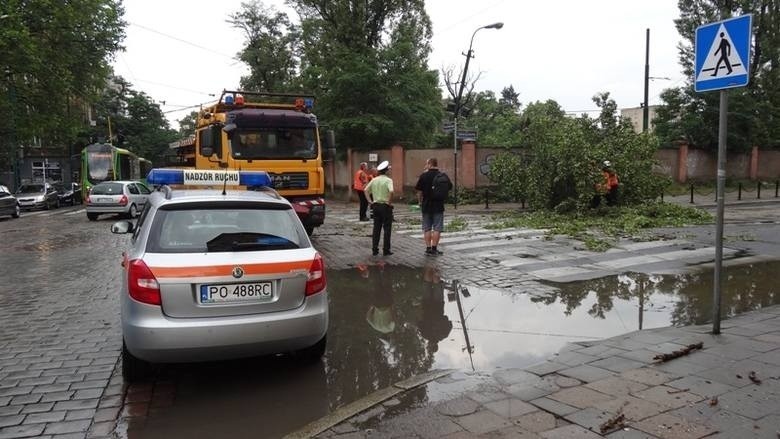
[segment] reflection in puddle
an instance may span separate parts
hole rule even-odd
[[[436,368],[452,368],[478,372],[471,381],[498,368],[525,367],[551,357],[569,342],[606,338],[641,328],[707,323],[711,313],[712,279],[711,271],[681,275],[628,274],[587,281],[553,285],[554,293],[546,286],[539,295],[492,290],[462,286],[456,281],[441,280],[436,264],[420,268],[382,265],[381,261],[347,270],[334,270],[327,273],[331,309],[327,351],[322,366],[302,367],[292,359],[277,358],[196,365],[180,365],[164,368],[160,378],[171,381],[177,392],[172,406],[153,408],[146,419],[130,419],[125,428],[128,437],[250,437],[262,431],[261,436],[273,437],[290,432],[342,406],[399,381]],[[780,267],[779,262],[728,267],[724,268],[724,317],[780,302],[780,297],[773,275]],[[405,396],[403,406],[414,406],[437,396],[421,389]],[[201,421],[193,420],[193,414],[214,413]],[[448,394],[451,390],[444,384],[439,393]]]
[[[653,275],[630,273],[586,281],[547,285],[554,287],[555,292],[538,295],[465,287],[454,281],[440,280],[435,266],[427,266],[421,270],[402,267],[360,266],[357,270],[334,272],[328,278],[332,293],[332,315],[335,331],[345,331],[339,338],[343,341],[353,339],[360,347],[361,361],[386,365],[388,375],[401,377],[407,373],[417,373],[432,368],[453,368],[488,372],[500,368],[528,366],[553,355],[569,342],[607,338],[642,328],[704,324],[711,320],[713,277],[711,270],[677,275]],[[772,275],[780,268],[780,261],[724,267],[723,316],[727,317],[780,302],[779,289]],[[355,357],[351,349],[349,355],[337,355],[332,361]]]

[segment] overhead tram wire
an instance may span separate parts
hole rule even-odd
[[[485,7],[478,11],[469,14],[464,18],[460,20],[449,25],[443,29],[438,31],[439,34],[445,33],[455,28],[459,25],[477,16],[482,14],[487,11],[505,2],[507,0],[499,0],[493,4]]]
[[[168,88],[192,93],[207,96],[215,96],[215,93],[209,93],[197,90],[190,89],[176,86],[143,79],[136,78],[135,81],[137,82],[141,82],[159,86]]]
[[[206,51],[228,58],[235,61],[235,57],[209,48],[183,39],[148,27],[134,22],[129,22],[128,24],[165,37]]]

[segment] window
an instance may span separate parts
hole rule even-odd
[[[309,242],[294,212],[289,206],[273,205],[266,208],[249,207],[253,203],[243,203],[239,206],[226,206],[202,207],[191,209],[184,206],[177,209],[175,205],[168,210],[158,210],[151,234],[157,239],[151,239],[148,250],[152,252],[173,253],[208,252],[210,243],[229,237],[226,242],[230,248],[211,251],[241,251],[270,250],[309,247]]]
[[[141,194],[142,194],[146,195],[151,194],[151,190],[148,187],[141,183],[136,183],[136,185]]]
[[[97,185],[93,187],[90,193],[92,195],[117,195],[123,193],[123,184],[119,183],[103,183]]]
[[[139,195],[140,193],[138,189],[135,184],[129,184],[128,186],[128,190],[130,194]]]
[[[231,137],[231,148],[233,158],[246,160],[261,159],[312,159],[317,157],[316,138],[316,132],[314,128],[275,128],[241,129]]]

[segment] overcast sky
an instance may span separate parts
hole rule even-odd
[[[497,95],[504,86],[513,85],[523,104],[540,100],[555,99],[566,111],[579,112],[595,109],[590,97],[600,91],[609,91],[620,108],[637,107],[643,98],[646,29],[650,28],[650,77],[667,77],[650,82],[650,104],[658,103],[658,95],[664,88],[681,85],[684,81],[678,61],[677,45],[680,39],[672,21],[679,16],[676,0],[639,1],[635,0],[555,0],[539,1],[517,0],[426,0],[426,7],[433,23],[434,34],[429,65],[433,70],[449,66],[462,67],[472,33],[479,27],[499,21],[505,23],[501,30],[483,29],[474,38],[474,57],[468,71],[482,73],[476,90],[493,90]],[[210,94],[218,94],[224,89],[236,88],[246,68],[234,58],[245,42],[243,34],[226,22],[228,15],[240,9],[241,0],[223,0],[217,3],[200,0],[124,0],[125,18],[128,23],[125,50],[117,55],[114,66],[117,73],[159,102],[172,124],[193,109],[184,108],[214,99]],[[265,0],[265,4],[285,10],[283,0]]]

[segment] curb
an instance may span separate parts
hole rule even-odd
[[[350,418],[383,402],[401,393],[415,388],[455,372],[455,368],[445,370],[434,370],[426,373],[420,374],[394,384],[388,387],[378,390],[362,398],[339,408],[324,417],[312,422],[300,429],[284,436],[284,439],[297,439],[310,438],[316,436]]]

